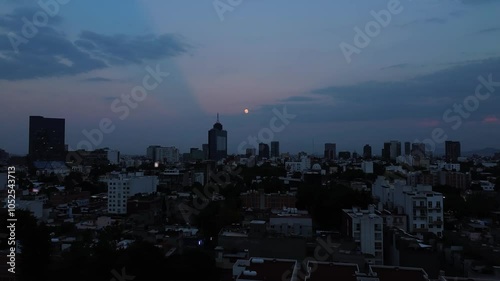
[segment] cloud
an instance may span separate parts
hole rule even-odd
[[[495,116],[488,116],[484,118],[482,122],[485,123],[500,123],[500,119],[499,119]]]
[[[399,69],[406,68],[410,66],[410,64],[406,63],[400,63],[402,64],[397,64],[384,67],[380,68],[380,70],[393,69]]]
[[[380,121],[413,120],[411,125],[422,127],[437,124],[432,120],[442,120],[444,112],[449,109],[453,109],[455,104],[462,104],[468,96],[474,95],[479,76],[487,77],[491,73],[493,81],[500,81],[500,57],[454,65],[439,71],[402,81],[389,82],[381,81],[370,81],[353,85],[339,86],[334,86],[312,90],[311,94],[324,96],[324,100],[321,104],[299,103],[284,103],[271,105],[268,109],[285,104],[289,107],[289,112],[300,112],[299,122],[314,123],[365,121]],[[500,107],[500,98],[495,95],[491,95],[487,102],[480,102],[477,112],[472,112],[467,121],[481,121],[484,116],[497,112]]]
[[[80,81],[85,82],[109,82],[114,80],[112,79],[101,77],[91,77],[93,78],[89,78],[80,80]]]
[[[411,25],[420,24],[444,24],[448,21],[444,18],[440,18],[434,17],[433,18],[421,19],[414,20],[409,22],[405,24],[400,25],[400,27],[406,27]]]
[[[117,65],[126,64],[138,64],[142,63],[146,60],[153,60],[177,56],[186,53],[191,47],[181,36],[173,34],[164,34],[159,36],[151,35],[153,34],[133,37],[121,34],[108,36],[89,31],[82,31],[79,40],[75,41],[75,45],[90,53],[95,57],[101,58],[111,64]]]
[[[38,10],[34,8],[18,8],[7,14],[0,16],[0,80],[18,80],[79,74],[116,65],[139,64],[148,61],[181,55],[187,51],[189,47],[180,36],[171,34],[138,36],[134,37],[125,35],[103,35],[89,31],[83,31],[74,43],[66,34],[56,29],[63,19],[57,16],[49,18],[49,24],[43,27],[37,27],[33,37],[29,39],[23,37],[23,18],[31,19]],[[12,41],[15,36],[19,40],[27,40],[27,43],[18,44],[18,53],[13,46]]]
[[[287,102],[304,102],[315,101],[316,99],[312,97],[302,96],[293,96],[288,98],[287,98],[282,101]]]
[[[495,0],[461,0],[462,3],[466,5],[478,5],[491,3],[498,2]]]
[[[492,28],[488,28],[480,30],[477,33],[483,34],[481,33],[490,33],[499,32],[500,30],[500,28],[496,27]]]

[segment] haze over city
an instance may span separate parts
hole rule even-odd
[[[500,133],[498,88],[465,117],[455,112],[447,116],[461,119],[459,127],[457,119],[447,122],[442,116],[476,92],[479,76],[500,82],[500,26],[498,21],[499,1],[400,1],[399,10],[369,43],[347,59],[340,46],[343,42],[355,46],[356,26],[364,31],[367,24],[375,19],[372,13],[387,9],[387,1],[307,1],[244,1],[228,10],[218,10],[213,1],[106,1],[69,1],[26,41],[17,44],[18,52],[13,48],[12,36],[0,36],[0,77],[1,97],[4,108],[0,113],[3,148],[13,154],[27,154],[28,116],[36,115],[66,119],[66,143],[74,149],[84,137],[81,131],[97,129],[102,118],[109,118],[116,127],[112,133],[105,135],[99,147],[109,147],[127,154],[142,154],[148,145],[173,145],[184,151],[206,142],[207,132],[216,120],[217,112],[228,134],[228,151],[235,154],[239,144],[269,125],[274,109],[296,115],[287,127],[273,137],[281,143],[281,151],[323,153],[323,143],[336,142],[338,149],[361,152],[363,144],[370,143],[378,155],[385,140],[412,141],[430,138],[434,128],[442,128],[450,140],[460,140],[464,151],[497,146]],[[14,33],[22,36],[24,16],[31,21],[36,12],[43,9],[34,1],[3,1],[0,5],[0,30],[5,35]],[[112,103],[142,83],[148,67],[170,73],[121,121],[120,114],[111,110]]]

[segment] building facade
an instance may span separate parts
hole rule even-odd
[[[214,161],[218,161],[227,157],[227,131],[223,129],[223,125],[219,121],[219,116],[217,113],[217,122],[214,124],[212,129],[208,133],[208,141],[209,155],[209,159]]]
[[[64,161],[66,156],[65,139],[65,119],[57,118],[47,118],[40,116],[29,116],[29,155],[31,160],[58,161]]]

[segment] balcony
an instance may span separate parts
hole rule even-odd
[[[416,209],[421,209],[419,210],[423,209],[427,209],[427,206],[423,205],[414,205],[413,208]]]

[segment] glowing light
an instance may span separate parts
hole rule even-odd
[[[245,108],[244,111],[245,114],[248,114],[249,113],[249,109],[247,108]]]

